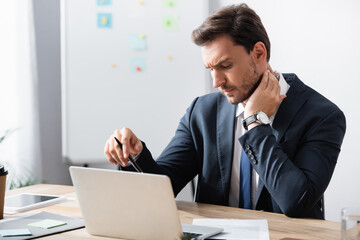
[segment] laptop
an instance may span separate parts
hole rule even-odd
[[[120,171],[79,167],[71,167],[70,168],[70,174],[73,182],[87,231],[93,235],[129,239],[156,239],[160,240],[179,239],[183,234],[188,239],[203,239],[217,234],[223,231],[223,229],[193,225],[181,225],[170,180],[167,176],[151,174]]]

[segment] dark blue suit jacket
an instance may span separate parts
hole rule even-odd
[[[261,125],[254,128],[242,136],[239,140],[243,148],[248,147],[247,153],[253,167],[259,175],[256,209],[286,214],[287,216],[298,217],[324,218],[321,206],[321,201],[323,194],[329,183],[335,167],[345,132],[346,127],[344,114],[337,106],[321,95],[301,82],[295,74],[284,74],[285,79],[291,87],[279,108],[272,126],[268,125]],[[146,145],[137,162],[145,172],[165,174],[170,177],[175,195],[191,180],[199,174],[195,200],[201,202],[222,205],[228,205],[233,151],[234,127],[236,106],[229,103],[221,93],[213,93],[195,99],[181,120],[175,135],[155,163]]]

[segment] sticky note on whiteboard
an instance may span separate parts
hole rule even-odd
[[[112,28],[112,14],[110,13],[98,13],[98,17],[97,22],[98,24],[98,28]]]
[[[177,3],[177,1],[175,0],[162,0],[162,3],[163,7],[171,7],[169,8],[173,7],[176,7]]]
[[[146,38],[144,34],[131,34],[129,38],[129,42],[131,49],[136,50],[146,50]]]
[[[145,58],[138,57],[136,58],[131,58],[130,61],[131,72],[134,72],[141,73],[146,71],[146,63]]]
[[[97,5],[100,6],[104,6],[108,5],[108,6],[112,4],[112,0],[97,0]]]
[[[166,31],[177,31],[178,29],[178,16],[167,16],[163,17],[162,21],[163,29]]]

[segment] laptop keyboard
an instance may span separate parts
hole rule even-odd
[[[192,233],[188,232],[183,232],[183,235],[184,239],[189,240],[195,239],[199,236],[201,236],[201,234]]]

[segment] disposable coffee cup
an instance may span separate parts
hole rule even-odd
[[[4,203],[5,197],[5,193],[6,177],[8,173],[7,169],[6,171],[3,165],[0,165],[0,219],[3,219]]]

